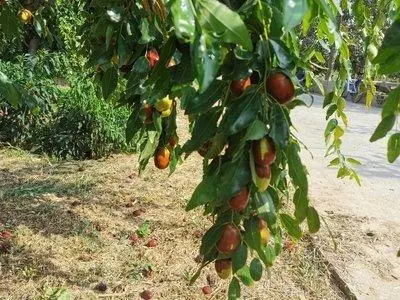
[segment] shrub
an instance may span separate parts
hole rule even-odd
[[[116,108],[112,102],[98,99],[96,95],[96,87],[88,80],[78,78],[73,82],[71,87],[61,92],[59,107],[52,119],[40,132],[40,134],[37,138],[40,142],[40,146],[39,150],[53,156],[64,158],[71,157],[77,159],[92,158],[96,158],[104,156],[116,151],[125,151],[132,150],[132,147],[128,146],[125,141],[125,125],[129,115],[129,110],[125,108]]]

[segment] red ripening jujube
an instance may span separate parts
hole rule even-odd
[[[151,105],[147,104],[145,104],[144,107],[146,117],[144,122],[146,123],[144,124],[149,124],[153,122],[153,107]]]
[[[160,59],[159,55],[156,49],[152,49],[147,51],[146,56],[149,62],[150,68],[152,69],[156,66]]]
[[[165,169],[169,166],[170,158],[170,151],[165,147],[161,147],[157,149],[155,154],[154,157],[155,166],[159,169]]]
[[[229,200],[229,204],[232,209],[233,210],[239,212],[244,210],[247,206],[249,202],[249,190],[247,186],[245,186],[233,197]]]
[[[275,72],[268,77],[266,81],[266,89],[269,94],[278,102],[282,105],[292,100],[295,94],[295,88],[290,78],[281,72]]]
[[[217,249],[222,253],[229,254],[235,252],[236,250],[239,246],[241,242],[241,238],[240,231],[234,226],[230,224],[226,224],[223,228],[221,236],[218,242],[217,243]]]
[[[276,157],[276,151],[275,146],[272,140],[272,139],[267,136],[265,136],[265,137],[259,140],[253,141],[252,146],[253,155],[255,163],[258,165],[270,165],[275,161]]]
[[[233,94],[238,97],[239,96],[251,85],[251,81],[250,77],[247,77],[242,79],[236,80],[234,80],[231,82],[230,89]]]

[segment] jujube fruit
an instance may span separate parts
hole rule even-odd
[[[149,124],[153,122],[153,107],[151,105],[147,104],[145,104],[144,107],[145,112],[146,116],[144,123],[147,124]]]
[[[210,286],[204,286],[202,289],[203,294],[206,295],[210,295],[212,292],[212,290]]]
[[[217,243],[217,249],[222,253],[229,254],[235,252],[236,250],[239,246],[241,241],[241,237],[240,232],[236,227],[230,224],[226,224],[223,228],[221,236],[218,242]]]
[[[33,15],[31,11],[27,9],[22,9],[18,12],[18,16],[21,21],[26,24],[31,22],[33,18]]]
[[[261,244],[265,246],[266,245],[269,243],[270,239],[270,234],[266,221],[259,219],[258,225],[260,234],[260,238]]]
[[[238,97],[239,96],[251,85],[251,82],[250,77],[247,77],[242,79],[236,80],[234,80],[231,82],[230,89],[233,94]]]
[[[165,112],[169,110],[171,110],[172,104],[173,104],[173,100],[168,97],[170,96],[167,96],[162,99],[158,100],[155,105],[155,108],[161,113]]]
[[[145,300],[149,300],[152,299],[152,295],[151,291],[147,290],[144,290],[144,291],[140,293],[140,297]]]
[[[155,166],[160,169],[164,169],[168,167],[169,166],[170,156],[170,151],[165,147],[161,147],[157,149],[154,158]]]
[[[247,206],[249,202],[249,190],[247,186],[245,186],[233,197],[229,200],[229,204],[232,209],[233,210],[239,212],[244,210]]]
[[[253,174],[254,183],[257,187],[259,192],[264,192],[268,187],[270,183],[271,177],[271,170],[269,165],[259,166],[260,165],[255,165],[255,174]]]
[[[293,99],[295,92],[295,88],[290,78],[284,74],[280,72],[275,72],[268,77],[266,81],[266,89],[269,94],[278,102],[283,105]]]
[[[230,259],[221,259],[215,261],[215,269],[218,275],[221,279],[227,279],[231,276],[232,272],[232,263]]]
[[[152,69],[156,66],[159,61],[160,58],[158,53],[156,49],[150,49],[152,50],[148,50],[146,54],[146,57],[149,62],[150,68]]]
[[[276,157],[276,150],[273,142],[272,139],[267,136],[257,141],[253,141],[252,146],[252,150],[255,163],[259,165],[269,165],[273,163],[275,161]]]

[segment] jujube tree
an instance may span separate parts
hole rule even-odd
[[[174,0],[110,1],[88,1],[85,7],[86,20],[82,28],[82,51],[88,57],[87,66],[92,67],[94,76],[102,88],[102,95],[106,99],[120,86],[125,87],[118,104],[129,106],[132,112],[127,124],[126,139],[138,144],[140,171],[145,169],[151,159],[160,170],[169,167],[171,174],[185,158],[198,152],[203,158],[203,177],[186,206],[187,211],[203,206],[204,214],[213,216],[213,224],[203,237],[200,250],[203,259],[200,268],[191,281],[195,280],[204,266],[213,263],[219,276],[224,279],[231,278],[229,293],[231,299],[240,297],[240,283],[250,285],[261,278],[263,267],[271,267],[282,249],[283,241],[286,235],[297,241],[304,234],[301,225],[306,220],[310,234],[319,230],[320,222],[318,214],[309,201],[307,173],[299,155],[302,144],[295,135],[290,117],[291,111],[300,105],[307,105],[296,96],[307,92],[314,85],[323,89],[317,75],[319,54],[312,51],[302,53],[301,36],[307,33],[311,26],[315,26],[318,43],[337,47],[339,65],[332,90],[325,94],[324,106],[327,110],[325,136],[328,148],[327,155],[334,155],[331,165],[338,167],[338,177],[349,177],[359,181],[353,165],[359,163],[354,159],[345,157],[341,151],[342,136],[348,121],[345,111],[345,101],[341,96],[350,71],[349,52],[345,37],[336,25],[337,17],[345,10],[350,11],[353,4],[358,18],[362,18],[358,9],[362,2],[294,0],[269,1],[265,0],[229,1],[199,0]],[[373,68],[372,62],[381,64],[383,72],[388,74],[400,70],[400,59],[394,56],[399,45],[400,25],[397,1],[382,1],[381,13],[392,16],[392,25],[378,53],[370,54],[368,68]],[[399,88],[390,97],[383,111],[383,123],[378,128],[372,139],[383,137],[393,128],[399,109]],[[180,145],[177,133],[177,116],[183,115],[188,118],[190,138]],[[392,162],[399,156],[399,133],[394,133],[389,150]],[[34,17],[21,10],[19,16],[23,22],[35,22]],[[281,210],[285,201],[293,201],[294,214]],[[305,85],[301,86],[295,75],[300,69],[305,71]],[[394,60],[396,67],[384,67],[389,58]]]

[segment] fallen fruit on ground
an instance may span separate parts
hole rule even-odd
[[[237,193],[234,197],[230,199],[229,204],[232,209],[233,210],[239,212],[244,210],[247,206],[249,202],[249,190],[247,186],[246,186],[242,188],[239,193]]]
[[[0,238],[4,239],[8,239],[12,238],[12,234],[9,230],[5,230],[0,233]]]
[[[145,300],[149,300],[152,299],[152,292],[148,290],[144,290],[144,291],[140,293],[140,297]]]
[[[231,276],[232,272],[232,263],[230,259],[221,259],[215,261],[215,269],[218,275],[221,279],[227,279]]]
[[[275,161],[276,157],[276,151],[274,143],[271,138],[267,136],[259,140],[253,141],[252,146],[252,150],[255,163],[259,165],[269,165],[273,163]]]
[[[101,282],[97,284],[95,288],[97,290],[101,292],[105,292],[108,288],[106,284],[107,283]]]
[[[267,223],[265,220],[259,219],[259,223],[258,223],[260,235],[260,238],[261,242],[264,246],[268,244],[270,240],[270,233],[268,228]]]
[[[150,68],[152,69],[156,66],[159,61],[160,58],[158,53],[156,49],[152,49],[148,51],[147,52],[146,57],[149,62]]]
[[[237,97],[241,95],[251,84],[251,82],[250,77],[248,77],[241,79],[232,81],[230,87],[231,92]]]
[[[155,166],[160,169],[164,169],[168,167],[169,166],[170,156],[170,151],[165,147],[160,147],[162,148],[158,148],[155,154],[154,158]]]
[[[239,246],[241,241],[241,237],[239,229],[234,226],[230,224],[226,224],[223,228],[221,236],[218,242],[217,243],[217,248],[221,253],[228,254],[235,252],[238,247]]]
[[[255,166],[255,173],[253,177],[254,181],[254,183],[257,187],[259,192],[264,192],[268,187],[270,183],[271,179],[271,170],[269,165],[262,166],[256,165]]]
[[[27,24],[31,22],[33,18],[33,15],[31,11],[27,9],[21,9],[18,14],[19,19],[24,23]]]
[[[150,248],[153,248],[157,246],[158,244],[156,240],[155,239],[151,239],[147,242],[146,246]]]
[[[275,72],[268,77],[266,83],[266,89],[269,94],[279,103],[283,105],[284,104],[292,100],[295,94],[295,89],[293,84],[290,78],[281,72]]]
[[[202,289],[203,294],[208,295],[210,295],[212,292],[212,288],[209,286],[204,286]]]
[[[129,238],[132,245],[133,245],[139,240],[139,236],[135,233],[131,234]]]

